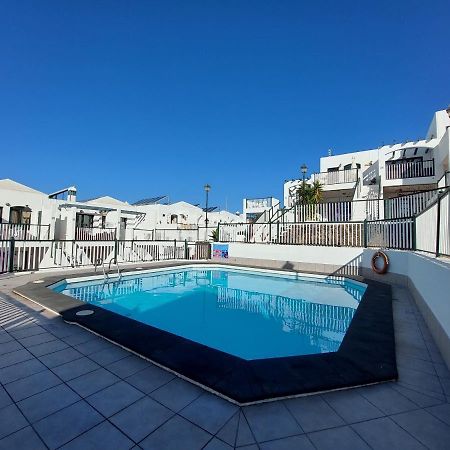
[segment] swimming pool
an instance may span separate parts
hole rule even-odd
[[[55,291],[145,324],[246,360],[253,360],[334,352],[338,350],[366,289],[365,284],[344,278],[291,274],[273,271],[215,266],[201,266],[197,265],[130,274],[119,279],[62,282],[52,287]]]

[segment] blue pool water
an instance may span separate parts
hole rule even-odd
[[[192,266],[188,268],[174,268],[126,276],[119,281],[109,281],[97,280],[88,282],[64,283],[53,287],[57,291],[141,322],[248,360],[256,359],[330,352],[337,351],[367,286],[345,279],[331,279],[289,276],[266,272],[252,271],[219,267],[210,268]]]

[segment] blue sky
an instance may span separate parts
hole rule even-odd
[[[242,197],[281,196],[283,180],[299,176],[299,167],[304,161],[312,171],[318,170],[319,159],[330,147],[336,153],[372,148],[385,143],[423,136],[435,110],[444,109],[450,102],[450,52],[448,47],[449,1],[308,2],[298,1],[91,1],[1,1],[0,5],[0,178],[12,178],[48,193],[71,184],[77,185],[80,199],[108,194],[129,201],[167,193],[173,201],[182,199],[196,203],[204,201],[203,184],[211,183],[211,204],[240,211]]]

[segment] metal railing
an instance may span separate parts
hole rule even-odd
[[[433,204],[416,216],[415,229],[415,249],[429,253],[433,253],[437,256],[450,256],[450,191],[448,188],[444,193],[440,194]]]
[[[113,240],[116,238],[116,228],[106,228],[84,227],[76,227],[75,236],[76,240],[98,241],[102,241]]]
[[[12,238],[24,240],[30,240],[49,239],[50,225],[30,224],[20,224],[4,223],[0,223],[0,240],[2,239],[6,240]]]
[[[112,261],[120,263],[134,263],[181,259],[210,259],[210,243],[199,243],[184,241],[153,241],[121,240],[91,241],[69,240],[36,240],[32,241],[11,239],[9,240],[0,240],[0,273],[22,271],[33,271],[45,269],[88,267],[95,267],[101,264],[107,264]]]
[[[379,247],[412,250],[414,241],[414,218],[409,218],[394,220],[385,220],[350,222],[345,223],[337,222],[297,222],[254,224],[227,224],[219,226],[219,238],[221,242],[265,243],[316,246],[351,247]]]
[[[358,179],[358,169],[349,169],[333,171],[323,172],[317,173],[312,175],[313,181],[317,181],[324,185],[330,185],[346,183],[355,183]]]
[[[389,219],[411,217],[420,213],[436,200],[439,194],[440,190],[432,190],[416,193],[400,196],[393,198],[384,200],[384,204],[385,218]]]
[[[434,159],[429,160],[420,161],[403,161],[399,160],[395,161],[386,161],[385,166],[385,175],[387,180],[411,178],[431,177],[435,175]]]

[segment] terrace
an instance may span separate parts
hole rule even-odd
[[[393,287],[393,306],[399,379],[395,382],[239,407],[77,326],[64,323],[60,317],[23,298],[17,301],[12,291],[26,282],[38,280],[43,274],[23,275],[2,279],[0,306],[0,351],[2,355],[0,373],[0,448],[89,448],[95,441],[107,448],[130,448],[136,445],[144,449],[179,448],[193,449],[270,448],[326,449],[338,446],[347,448],[444,448],[450,437],[450,375],[426,325],[407,289],[398,285]]]

